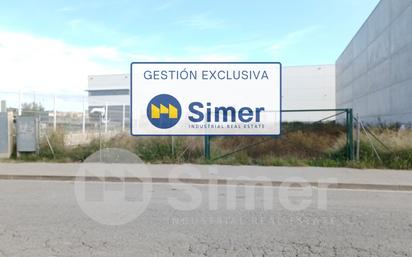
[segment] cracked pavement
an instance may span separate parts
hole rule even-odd
[[[265,209],[263,203],[264,197],[258,188],[254,198],[256,205],[252,210],[245,208],[246,195],[242,188],[238,188],[235,199],[236,206],[234,210],[227,208],[227,186],[218,186],[217,202],[209,203],[208,198],[208,187],[200,185],[192,186],[201,191],[200,197],[204,199],[198,208],[188,211],[180,211],[172,208],[168,202],[168,197],[176,197],[181,200],[189,199],[187,194],[180,188],[165,184],[154,184],[150,203],[145,211],[136,219],[129,223],[119,226],[102,225],[86,215],[79,206],[74,195],[73,182],[32,181],[0,181],[0,256],[155,256],[285,256],[412,256],[412,192],[327,190],[327,210],[318,209],[315,193],[309,207],[302,211],[290,211],[284,208],[279,200],[278,188],[274,188],[273,208]],[[217,208],[210,210],[211,205],[217,204]],[[140,184],[136,184],[137,191]]]

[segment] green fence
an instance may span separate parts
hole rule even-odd
[[[345,118],[346,138],[346,152],[347,160],[353,160],[354,158],[353,130],[353,111],[350,107],[345,109],[308,109],[286,110],[282,110],[282,113],[288,113],[311,112],[335,112],[334,114],[326,117],[316,122],[322,122],[331,118],[341,115],[345,115],[346,119]],[[245,150],[249,148],[268,141],[269,140],[263,140],[243,147],[230,152],[223,155],[212,158],[211,153],[211,148],[212,140],[213,136],[204,136],[204,156],[206,160],[216,160],[224,158],[228,156]],[[275,137],[270,140],[276,140]]]

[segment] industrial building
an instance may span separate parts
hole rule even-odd
[[[89,111],[93,110],[93,108],[99,108],[107,106],[108,116],[108,122],[122,122],[124,119],[126,123],[128,123],[129,117],[129,108],[130,98],[129,94],[130,84],[130,78],[128,74],[115,74],[111,75],[92,75],[88,77],[88,99]]]
[[[335,109],[335,65],[314,65],[312,66],[296,66],[284,67],[282,73],[282,110],[288,110],[313,109]],[[298,112],[296,113],[283,113],[282,116],[283,121],[318,121],[334,113],[328,112]]]
[[[336,62],[336,108],[353,108],[354,114],[358,114],[363,121],[374,124],[385,124],[394,123],[411,124],[412,120],[412,6],[412,0],[381,0],[377,6],[343,52]]]
[[[302,66],[284,67],[282,74],[282,108],[290,110],[293,109],[311,109],[315,108],[322,109],[331,109],[335,108],[335,65],[316,65],[314,66]],[[88,81],[88,95],[89,111],[96,107],[105,107],[107,104],[109,122],[121,122],[124,116],[128,124],[129,116],[129,106],[130,100],[129,96],[130,80],[129,74],[118,74],[114,75],[97,75],[89,76]],[[329,112],[310,112],[308,113],[283,113],[283,121],[317,121],[332,114]]]

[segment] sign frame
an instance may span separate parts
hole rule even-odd
[[[283,68],[281,62],[189,62],[185,61],[179,62],[136,62],[130,62],[130,85],[129,94],[130,98],[129,121],[130,135],[133,136],[265,136],[280,137],[282,134],[282,72]],[[209,134],[205,133],[201,134],[172,134],[174,133],[166,134],[133,134],[133,100],[132,102],[133,94],[133,65],[137,64],[274,64],[279,65],[280,70],[279,85],[279,97],[280,95],[279,104],[279,134],[272,133],[274,134],[213,134]]]

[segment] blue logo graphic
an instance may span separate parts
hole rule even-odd
[[[154,97],[149,103],[147,107],[147,116],[150,122],[156,127],[162,129],[167,129],[172,127],[176,125],[180,119],[181,115],[181,106],[177,99],[171,95],[165,94],[161,94]]]

